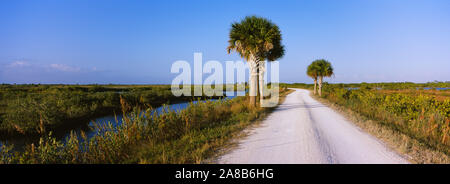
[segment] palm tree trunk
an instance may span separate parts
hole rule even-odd
[[[249,91],[250,105],[252,106],[256,106],[257,87],[257,81],[258,73],[257,68],[256,61],[253,56],[248,62],[250,71],[249,82]]]
[[[323,95],[322,94],[322,88],[323,76],[320,76],[319,79],[319,96]]]
[[[259,71],[260,73],[259,68],[257,64],[257,70],[256,68],[257,72],[258,75],[256,77],[256,94],[257,92],[256,96],[256,100],[255,100],[257,104],[259,102],[259,98],[258,97],[260,96],[259,89],[260,89],[259,82]]]
[[[317,78],[315,78],[314,81],[314,95],[316,95],[316,90],[317,92],[316,88],[317,90]]]
[[[262,102],[264,98],[264,79],[265,65],[265,61],[259,61],[258,71],[259,77],[259,88],[260,102]]]

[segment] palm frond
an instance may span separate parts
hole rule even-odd
[[[231,28],[229,35],[229,44],[227,48],[227,51],[229,54],[234,51],[240,54],[241,57],[247,60],[254,56],[259,61],[266,60],[273,61],[282,57],[285,51],[284,47],[281,43],[281,33],[277,25],[266,19],[261,17],[253,16],[248,16],[239,22],[232,23]]]

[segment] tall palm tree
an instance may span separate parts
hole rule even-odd
[[[319,85],[319,95],[320,97],[322,93],[322,89],[323,77],[331,77],[334,73],[333,68],[331,64],[331,63],[326,60],[322,59],[315,61],[318,69]]]
[[[314,81],[314,95],[316,94],[318,75],[318,73],[319,69],[317,64],[316,66],[316,62],[312,62],[307,68],[307,75],[313,79]]]
[[[284,55],[284,47],[281,43],[281,33],[277,25],[276,25],[269,20],[261,17],[253,16],[248,16],[239,22],[232,23],[232,27],[229,34],[229,46],[226,48],[229,54],[233,51],[237,52],[243,58],[248,62],[250,70],[249,83],[250,81],[250,89],[249,93],[250,99],[250,105],[256,106],[256,97],[258,93],[258,74],[259,76],[259,82],[261,97],[263,97],[263,79],[265,68],[265,60],[274,61],[280,58]]]

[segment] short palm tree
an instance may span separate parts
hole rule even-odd
[[[281,43],[281,33],[277,25],[264,18],[255,16],[247,16],[240,22],[233,23],[229,34],[229,45],[227,48],[228,53],[234,51],[240,54],[240,56],[249,62],[250,74],[249,78],[250,86],[249,94],[250,98],[250,105],[256,106],[256,97],[258,93],[258,74],[259,76],[259,82],[261,97],[263,97],[263,79],[265,68],[265,60],[274,61],[280,58],[284,55],[284,47]]]
[[[320,97],[322,93],[322,89],[323,77],[331,77],[334,73],[333,68],[331,64],[331,63],[326,60],[322,59],[315,61],[318,69],[319,85],[319,95]]]

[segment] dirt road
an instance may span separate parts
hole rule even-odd
[[[348,121],[342,116],[323,104],[310,97],[308,90],[299,89],[295,89],[295,91],[287,96],[285,101],[266,119],[262,122],[260,126],[250,131],[250,135],[239,142],[239,146],[235,149],[224,155],[218,159],[218,163],[289,163],[368,163],[407,163],[407,161],[389,149],[380,141],[364,132]]]

